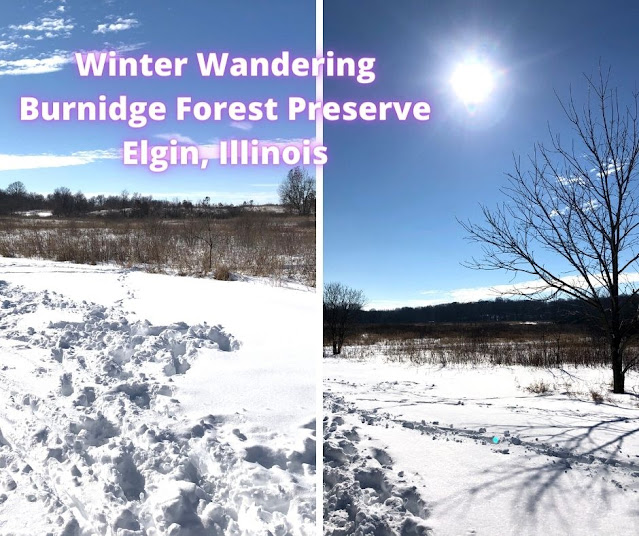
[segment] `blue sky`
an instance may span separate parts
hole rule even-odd
[[[512,153],[526,155],[537,141],[548,141],[548,122],[556,131],[568,134],[554,90],[565,98],[571,85],[578,100],[585,94],[584,73],[596,72],[599,61],[612,66],[614,82],[627,95],[639,81],[639,35],[636,30],[639,8],[635,2],[555,1],[524,2],[451,0],[446,2],[357,0],[347,2],[324,0],[324,49],[377,57],[376,82],[363,87],[346,80],[325,80],[325,100],[427,100],[432,106],[431,120],[425,123],[324,123],[324,140],[331,154],[324,171],[324,281],[338,280],[364,290],[373,308],[470,300],[493,295],[489,287],[512,283],[505,273],[468,270],[460,264],[479,252],[477,247],[467,242],[456,218],[479,220],[479,202],[493,207],[501,198],[498,189],[505,184],[505,173],[513,169]],[[480,55],[498,74],[490,97],[470,110],[454,93],[450,81],[457,64]]]
[[[163,197],[211,198],[212,202],[276,201],[276,186],[287,173],[284,167],[221,167],[214,162],[204,171],[177,167],[161,174],[154,174],[145,169],[123,166],[117,153],[124,140],[144,138],[160,144],[166,136],[176,134],[202,145],[214,144],[216,140],[232,138],[258,138],[264,140],[311,138],[315,132],[314,124],[304,121],[255,122],[250,130],[239,129],[230,122],[209,123],[168,121],[133,130],[121,123],[64,123],[20,122],[18,112],[20,96],[34,96],[44,100],[96,100],[101,93],[113,98],[123,94],[135,100],[164,100],[171,111],[176,95],[191,95],[196,100],[260,100],[270,97],[284,101],[290,94],[314,99],[315,83],[314,79],[208,79],[200,77],[195,58],[195,52],[229,51],[234,55],[274,56],[287,49],[300,56],[312,57],[315,50],[315,3],[284,0],[274,2],[222,0],[176,2],[172,0],[141,1],[30,0],[26,2],[4,2],[0,30],[0,188],[18,179],[31,191],[48,192],[61,185],[87,193],[116,193],[125,190]],[[182,79],[134,79],[80,78],[71,59],[74,51],[117,50],[126,55],[187,56],[191,59]]]

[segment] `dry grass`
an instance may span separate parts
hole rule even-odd
[[[606,341],[590,331],[584,326],[544,324],[493,323],[479,324],[433,324],[417,326],[361,325],[350,338],[344,350],[345,355],[361,358],[372,355],[380,355],[391,361],[417,364],[454,365],[518,365],[551,368],[567,366],[581,366],[592,367],[609,364]],[[629,353],[639,352],[639,347],[631,346],[625,350]]]
[[[231,275],[232,275],[230,271],[226,266],[221,265],[217,267],[216,267],[214,272],[213,275],[214,279],[223,281],[227,281],[231,280]]]
[[[196,276],[209,276],[230,279],[232,274],[266,277],[279,280],[291,280],[315,286],[315,220],[305,217],[298,217],[269,213],[247,212],[234,217],[222,219],[199,218],[187,220],[70,219],[46,219],[6,218],[0,219],[0,255],[7,257],[28,257],[88,264],[114,263],[126,267],[138,267],[154,272]]]
[[[542,380],[537,380],[526,387],[525,390],[531,393],[536,394],[545,394],[550,391],[550,387]]]

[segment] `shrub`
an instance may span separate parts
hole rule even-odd
[[[535,394],[544,394],[550,391],[550,387],[542,380],[537,380],[525,388],[528,392]]]
[[[222,281],[227,281],[231,280],[231,273],[227,266],[221,265],[217,266],[215,270],[213,275],[214,279]]]
[[[594,389],[591,389],[590,392],[592,399],[595,403],[596,404],[600,404],[604,402],[604,398],[602,394]]]

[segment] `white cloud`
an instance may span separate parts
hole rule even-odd
[[[200,158],[219,159],[219,144],[215,142],[207,144],[199,144],[190,137],[177,133],[157,134],[155,137],[160,139],[170,141],[168,140],[175,139],[180,143],[197,147]]]
[[[589,212],[597,210],[601,205],[596,199],[590,199],[590,200],[583,203],[581,207],[581,209],[585,212]]]
[[[564,207],[558,210],[556,209],[551,210],[549,214],[551,218],[558,217],[556,216],[564,215],[568,213],[568,207]]]
[[[97,28],[92,32],[95,34],[104,34],[114,32],[118,32],[123,31],[134,28],[140,25],[139,21],[134,18],[124,18],[118,17],[115,22],[109,23],[99,24]]]
[[[148,43],[143,42],[124,44],[123,43],[117,44],[112,44],[105,41],[103,51],[107,52],[113,50],[115,50],[119,54],[123,54],[129,52],[138,50],[143,47]]]
[[[413,307],[415,308],[441,304],[442,303],[447,303],[447,300],[411,299],[406,300],[372,300],[365,305],[364,310],[390,310],[405,307]]]
[[[456,301],[459,302],[467,302],[476,301],[484,299],[493,299],[499,296],[509,298],[516,297],[522,294],[542,294],[550,290],[546,284],[540,279],[504,285],[498,285],[491,287],[462,288],[446,292],[446,302]],[[580,276],[567,276],[562,278],[565,283],[574,287],[583,289],[587,289],[586,280]],[[620,277],[622,285],[639,282],[639,273],[632,272],[624,274]],[[601,278],[593,276],[590,279],[595,288],[599,288],[603,286]]]
[[[28,155],[0,154],[0,171],[9,171],[76,166],[90,164],[102,160],[120,159],[120,150],[106,150],[80,151],[65,155],[44,154]]]
[[[0,51],[11,51],[15,50],[19,48],[18,44],[14,42],[4,41],[0,41]]]
[[[598,178],[607,177],[617,172],[623,171],[624,167],[627,167],[627,163],[620,163],[615,165],[614,163],[610,162],[607,166],[606,170],[602,173],[601,172],[597,172],[596,175]],[[594,169],[590,171],[596,171],[596,169]]]
[[[33,36],[29,33],[22,36],[25,39],[41,39],[44,37],[50,38],[59,37],[69,37],[74,27],[73,21],[62,18],[57,18],[45,17],[35,21],[31,21],[25,24],[19,25],[10,25],[9,27],[11,30],[23,32],[36,32],[36,36]]]
[[[404,307],[421,307],[455,302],[464,303],[486,300],[493,300],[498,297],[515,298],[523,293],[536,294],[543,293],[548,290],[547,285],[540,279],[503,285],[471,287],[448,290],[426,290],[419,293],[430,298],[423,299],[393,300],[373,300],[367,305],[366,309],[392,309]],[[639,272],[628,272],[621,277],[621,285],[627,285],[639,282]],[[562,278],[565,282],[580,288],[585,288],[585,280],[578,276],[570,276]],[[603,286],[593,277],[593,284],[595,288]]]
[[[253,127],[252,123],[247,121],[242,121],[238,122],[236,121],[229,123],[231,127],[245,131],[250,131]]]
[[[55,72],[60,70],[66,65],[72,62],[72,58],[69,54],[57,52],[50,56],[35,58],[23,58],[15,60],[0,60],[0,76],[5,75],[20,75],[39,74]]]
[[[557,180],[560,184],[565,185],[575,184],[584,185],[585,181],[583,177],[574,175],[569,177],[565,177],[561,176],[557,178]]]
[[[159,134],[154,137],[168,141],[174,139],[180,143],[193,145],[197,145],[197,143],[189,137],[182,135],[178,133],[170,133],[166,134]]]
[[[30,57],[13,60],[0,60],[0,76],[5,75],[24,75],[49,73],[62,70],[65,66],[74,62],[74,57],[71,53],[62,50],[58,50],[51,53],[47,56]],[[143,44],[133,44],[116,47],[111,48],[119,53],[128,52],[140,48]],[[0,42],[0,51],[2,50],[1,46],[3,42]]]

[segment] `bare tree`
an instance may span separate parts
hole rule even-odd
[[[20,181],[15,181],[7,186],[6,193],[11,196],[18,197],[23,197],[27,195],[27,190],[24,184]]]
[[[482,224],[462,223],[470,239],[482,244],[483,256],[467,264],[480,269],[499,269],[535,277],[537,282],[517,290],[523,296],[549,299],[558,296],[570,296],[585,303],[607,339],[615,393],[623,393],[625,374],[636,362],[625,350],[638,328],[636,298],[638,288],[635,275],[639,256],[639,200],[637,186],[637,158],[639,154],[638,94],[634,91],[627,105],[620,104],[617,88],[610,88],[610,72],[600,72],[597,78],[587,77],[588,93],[585,105],[578,107],[571,92],[569,100],[559,101],[575,135],[569,144],[564,144],[557,133],[550,132],[552,140],[549,145],[536,144],[525,169],[519,159],[515,159],[514,171],[508,175],[509,183],[502,191],[508,200],[493,211],[482,205],[484,220]]]
[[[197,218],[192,218],[188,220],[190,233],[192,233],[192,237],[203,244],[207,249],[207,263],[208,267],[207,272],[209,273],[213,271],[213,255],[216,242],[218,238],[215,227],[212,214],[209,210],[203,217]]]
[[[299,166],[289,170],[286,178],[279,187],[278,191],[281,203],[291,211],[303,215],[309,215],[313,213],[315,209],[316,191],[315,180],[306,169]]]
[[[74,197],[70,189],[65,187],[60,187],[55,189],[53,195],[52,193],[53,214],[57,216],[61,215],[66,216],[72,215],[74,211]]]
[[[323,297],[324,323],[326,331],[332,343],[333,355],[339,355],[341,351],[346,338],[359,313],[365,304],[366,299],[362,291],[354,289],[340,283],[333,282],[325,284]]]

